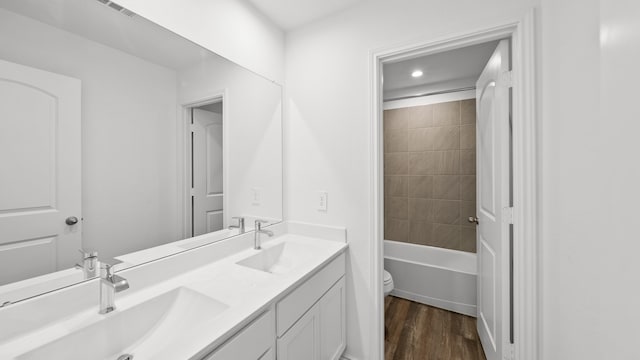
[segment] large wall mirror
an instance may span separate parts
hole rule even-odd
[[[0,0],[0,306],[99,276],[95,262],[120,262],[118,270],[240,234],[235,217],[244,217],[246,230],[251,232],[255,219],[277,222],[282,219],[282,152],[281,87],[107,0]]]

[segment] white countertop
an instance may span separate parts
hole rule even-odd
[[[234,333],[244,326],[276,299],[308,278],[317,270],[345,251],[347,244],[343,242],[325,240],[292,234],[283,234],[263,243],[265,249],[283,242],[297,244],[309,250],[297,256],[290,270],[283,274],[272,274],[235,264],[240,260],[259,252],[251,248],[245,249],[185,273],[176,276],[154,284],[146,285],[140,290],[136,291],[136,283],[131,282],[131,289],[117,294],[116,299],[117,309],[112,313],[105,315],[98,315],[97,310],[98,293],[95,294],[96,304],[95,308],[86,309],[28,332],[20,334],[9,339],[0,339],[0,359],[11,359],[81,328],[100,321],[105,317],[118,313],[159,295],[181,287],[193,290],[226,304],[228,308],[219,315],[200,323],[198,328],[189,329],[189,342],[174,346],[169,338],[161,344],[155,344],[163,348],[161,352],[154,348],[153,359],[179,359],[203,356],[218,346]],[[144,352],[143,348],[135,353],[135,359],[150,359]],[[1,326],[12,326],[5,322]],[[46,296],[55,296],[55,292]],[[4,320],[0,312],[0,321]],[[126,272],[121,275],[127,277]]]

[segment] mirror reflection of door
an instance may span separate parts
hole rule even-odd
[[[192,236],[199,235],[223,229],[223,133],[222,102],[218,102],[191,109],[192,123],[192,232]]]
[[[0,60],[0,162],[2,166],[0,180],[0,285],[6,284],[74,266],[81,240],[81,156],[81,111],[80,80],[33,68]]]

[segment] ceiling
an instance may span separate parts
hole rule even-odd
[[[277,25],[285,30],[290,30],[300,26],[345,9],[365,0],[265,0],[249,0],[252,4],[273,21]]]
[[[384,98],[388,99],[393,97],[414,96],[425,92],[450,90],[463,87],[474,86],[477,79],[497,46],[497,40],[486,43],[475,45],[440,53],[433,54],[393,63],[385,64],[383,69],[384,81]],[[420,70],[424,73],[422,77],[414,78],[410,75],[416,70]]]

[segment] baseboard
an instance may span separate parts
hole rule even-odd
[[[460,303],[433,298],[426,296],[417,294],[402,290],[394,289],[391,293],[391,295],[401,298],[406,299],[428,305],[440,308],[462,314],[474,317],[478,316],[477,315],[477,310],[475,305],[464,304]]]

